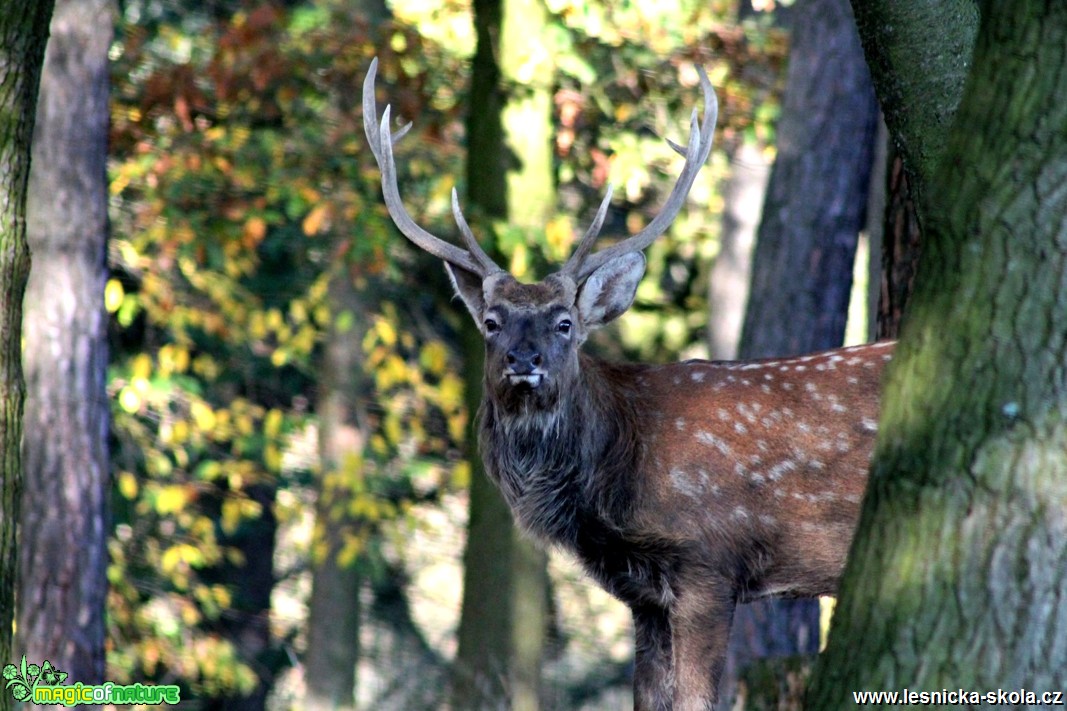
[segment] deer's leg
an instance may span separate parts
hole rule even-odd
[[[733,591],[726,582],[709,584],[705,583],[682,588],[676,602],[672,607],[670,616],[673,648],[674,683],[675,682],[673,711],[710,711],[717,698],[717,688],[724,666],[730,627],[735,605]]]
[[[673,679],[670,618],[667,610],[654,605],[639,605],[632,608],[635,631],[634,711],[671,711],[674,684]]]

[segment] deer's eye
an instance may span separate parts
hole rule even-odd
[[[484,319],[484,327],[487,334],[492,334],[498,332],[500,328],[499,323],[495,320],[491,318]]]
[[[564,335],[569,335],[572,327],[572,322],[568,319],[562,319],[557,325],[557,331]]]

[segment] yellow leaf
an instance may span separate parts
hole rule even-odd
[[[354,564],[363,547],[363,543],[361,539],[351,534],[346,534],[344,543],[342,549],[338,554],[337,562],[340,567],[345,568],[349,567]]]
[[[264,449],[264,462],[267,468],[271,471],[280,471],[282,467],[282,456],[280,451],[275,445],[267,445]]]
[[[158,355],[159,367],[163,374],[168,375],[175,372],[184,372],[189,366],[189,351],[183,347],[172,344],[168,344],[160,348]]]
[[[453,410],[458,408],[462,404],[463,394],[463,385],[462,380],[453,374],[449,373],[442,377],[439,387],[439,395],[441,407],[447,410]]]
[[[235,498],[227,498],[222,502],[221,511],[221,527],[224,533],[231,535],[235,532],[242,518],[240,502]]]
[[[130,471],[121,471],[118,477],[118,485],[121,495],[128,500],[132,500],[137,497],[139,486],[136,478]]]
[[[383,424],[383,431],[388,441],[395,445],[399,445],[402,437],[402,428],[398,417],[394,413],[389,413],[385,418]]]
[[[157,496],[156,505],[157,512],[163,515],[180,511],[188,501],[188,492],[184,487],[176,485],[170,485],[162,488]]]
[[[131,374],[133,379],[138,380],[147,380],[151,373],[152,369],[152,359],[148,354],[142,353],[134,358],[131,367]]]
[[[329,214],[329,207],[328,203],[321,203],[317,205],[307,214],[302,223],[302,228],[305,235],[312,236],[320,232]]]
[[[135,388],[128,386],[122,389],[119,396],[119,403],[121,408],[127,413],[134,414],[140,410],[142,402],[141,398]]]
[[[121,307],[125,294],[124,289],[120,281],[116,279],[109,279],[105,287],[104,298],[105,308],[108,313],[114,313]]]
[[[186,441],[189,435],[189,424],[184,420],[179,420],[174,423],[172,428],[171,439],[174,444],[180,444]]]
[[[529,252],[525,244],[520,244],[516,245],[512,254],[510,262],[510,272],[515,275],[524,275],[529,267]]]
[[[462,441],[466,435],[467,429],[467,418],[464,410],[459,412],[448,417],[448,431],[451,438],[457,442]]]
[[[397,340],[397,334],[395,328],[391,322],[385,319],[379,318],[376,323],[376,329],[381,340],[386,346],[394,346]]]
[[[545,230],[545,239],[550,251],[550,256],[556,259],[563,259],[569,252],[574,236],[573,227],[568,216],[560,216],[547,223]]]
[[[420,355],[420,362],[423,368],[434,375],[439,375],[444,372],[447,364],[447,350],[443,343],[435,340],[428,343],[422,348]]]
[[[190,412],[199,430],[206,432],[212,431],[215,427],[217,421],[216,416],[211,407],[201,401],[194,401],[190,406]]]
[[[371,447],[374,452],[379,455],[384,455],[388,453],[388,446],[385,440],[381,435],[376,433],[371,438]]]
[[[258,216],[253,216],[246,221],[243,228],[243,243],[247,246],[251,247],[257,245],[265,237],[267,229],[267,225],[264,219]]]
[[[278,408],[272,408],[267,414],[264,424],[264,432],[266,436],[272,438],[277,437],[280,432],[283,421],[283,414]]]
[[[243,435],[249,435],[253,433],[254,429],[254,423],[252,417],[246,413],[241,413],[235,417],[235,422],[238,432]]]

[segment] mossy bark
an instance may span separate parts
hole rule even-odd
[[[921,0],[903,3],[896,0],[852,0],[857,25],[890,135],[891,151],[890,174],[886,176],[888,197],[883,234],[881,293],[877,316],[879,338],[897,338],[913,285],[922,243],[922,207],[928,184],[940,159],[970,64],[978,22],[977,0]]]
[[[1062,307],[1067,290],[1067,91],[1067,4],[1023,0],[984,3],[973,63],[942,160],[928,187],[926,244],[900,346],[890,368],[871,479],[825,655],[819,660],[809,696],[809,708],[837,709],[853,703],[852,691],[965,689],[1059,691],[1067,687],[1067,457],[1067,311]]]

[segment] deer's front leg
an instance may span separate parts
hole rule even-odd
[[[653,605],[640,605],[632,608],[635,633],[634,706],[634,711],[671,711],[674,685],[670,619],[667,610]]]
[[[709,585],[705,583],[681,589],[670,616],[673,653],[674,682],[673,711],[711,711],[717,697],[717,688],[724,666],[730,627],[736,600],[729,585],[724,582]]]

